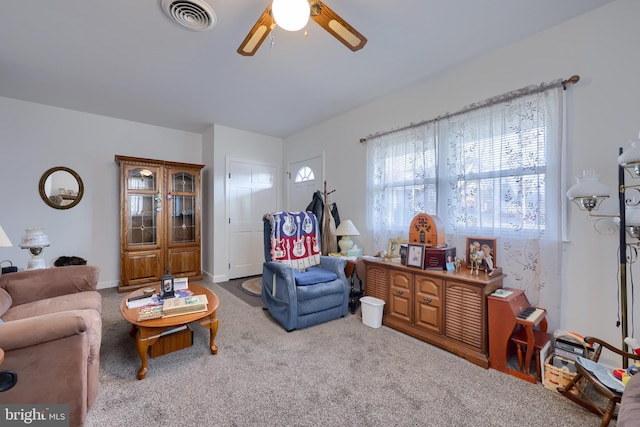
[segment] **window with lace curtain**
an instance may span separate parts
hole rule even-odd
[[[561,236],[565,202],[561,172],[561,159],[563,140],[563,93],[561,80],[549,84],[524,88],[470,106],[460,112],[387,133],[367,138],[367,170],[368,230],[374,251],[385,249],[388,239],[407,235],[411,220],[418,213],[436,214],[444,225],[448,245],[456,247],[458,256],[464,258],[466,236],[479,236],[498,239],[500,265],[515,283],[512,287],[530,288],[537,294],[552,281],[558,280]]]
[[[547,146],[559,142],[547,136],[547,108],[544,95],[533,94],[501,104],[496,104],[443,120],[438,125],[438,138],[443,146],[444,161],[442,194],[446,203],[444,214],[453,230],[473,228],[480,233],[486,231],[500,235],[512,232],[519,232],[530,235],[543,234],[546,230]]]

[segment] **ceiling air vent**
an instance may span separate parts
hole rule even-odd
[[[213,9],[204,0],[162,0],[162,8],[166,15],[181,25],[195,31],[205,31],[214,27],[217,21],[216,15]]]

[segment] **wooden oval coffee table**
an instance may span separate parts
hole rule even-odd
[[[133,330],[137,329],[136,336],[136,345],[138,354],[141,360],[141,367],[136,374],[139,380],[145,379],[148,368],[148,348],[155,343],[165,329],[177,327],[198,321],[202,325],[210,330],[210,348],[213,355],[217,354],[218,348],[215,344],[214,340],[218,329],[218,320],[216,315],[216,311],[219,306],[219,300],[216,294],[207,288],[203,286],[195,284],[189,284],[189,289],[196,295],[206,295],[208,301],[207,310],[202,312],[187,314],[165,318],[161,318],[141,321],[137,319],[139,308],[127,309],[126,300],[131,297],[144,294],[142,289],[137,290],[129,294],[122,300],[120,308],[122,315],[127,321],[133,325]],[[155,291],[159,290],[158,284]]]

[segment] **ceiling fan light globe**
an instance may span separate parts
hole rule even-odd
[[[310,16],[310,6],[308,0],[273,0],[272,7],[273,18],[280,27],[288,31],[298,31],[306,26]]]

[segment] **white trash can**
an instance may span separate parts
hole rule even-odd
[[[362,310],[362,320],[365,325],[374,328],[380,328],[382,324],[383,308],[385,303],[383,300],[369,296],[365,296],[360,299]]]

